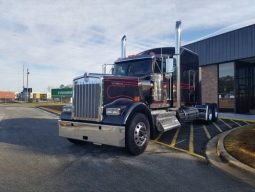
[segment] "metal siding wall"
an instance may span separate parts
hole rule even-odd
[[[206,53],[208,57],[206,58],[205,56],[205,60],[208,62],[210,62],[211,58],[210,52],[211,54],[210,50],[212,45],[211,44],[211,40],[206,42],[205,43]]]
[[[235,55],[238,55],[240,44],[239,40],[239,36],[238,33],[234,33],[235,43],[236,41],[235,48]]]
[[[247,28],[247,45],[248,51],[247,49],[247,54],[251,55],[252,53],[252,45],[253,47],[252,41],[249,41],[248,37],[252,37],[252,28]]]
[[[241,46],[240,52],[238,56],[238,57],[242,56],[245,57],[244,54],[245,56],[245,51],[246,45],[245,45],[246,31],[242,29],[241,30],[239,33],[239,35]]]
[[[200,43],[202,46],[202,51],[203,49],[202,54],[203,56],[201,58],[201,63],[205,63],[206,61],[206,44],[205,43],[207,42],[204,41]],[[197,50],[199,53],[199,46],[197,46]]]
[[[235,60],[250,57],[255,57],[255,24],[250,26],[246,27],[233,31],[203,40],[184,46],[185,47],[197,53],[198,52],[200,65],[205,65],[209,64],[220,63]]]
[[[224,38],[221,36],[219,36],[220,51],[220,53],[218,58],[219,60],[225,56],[225,50],[223,46],[224,42]]]
[[[232,46],[231,46],[233,41],[235,40],[231,38],[231,33],[227,33],[226,36],[227,34],[227,45],[228,43],[227,52],[227,60],[232,60],[230,59],[234,57],[232,56],[233,54],[232,55],[233,50]]]
[[[252,42],[251,40],[252,48],[251,49],[252,53],[255,53],[255,27],[254,25],[252,29],[251,27],[252,33]]]
[[[235,57],[235,43],[236,45],[235,38],[235,33],[230,33],[230,40],[231,38],[230,45],[230,51],[231,49],[230,53],[230,57],[233,58]]]

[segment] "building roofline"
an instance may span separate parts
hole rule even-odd
[[[231,27],[233,27],[237,25],[240,25],[238,24],[237,24],[230,26],[224,28],[217,31],[213,33],[196,40],[186,43],[188,44],[183,45],[184,47],[195,43],[202,42],[206,40],[221,36],[226,34],[234,32],[240,30],[251,27],[251,26],[255,26],[255,18],[253,21],[253,24],[246,25],[240,28],[235,28],[231,30]],[[228,30],[229,28],[229,32]],[[224,31],[225,30],[227,31]]]

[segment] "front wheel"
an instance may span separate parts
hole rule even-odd
[[[134,115],[131,120],[128,124],[126,128],[126,148],[128,151],[130,153],[134,155],[138,155],[144,152],[148,144],[148,143],[150,136],[150,126],[149,122],[147,118],[144,114],[138,113]]]
[[[68,141],[76,145],[81,145],[86,143],[86,142],[81,140],[69,138],[67,138]]]

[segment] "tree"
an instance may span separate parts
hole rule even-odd
[[[72,85],[71,84],[67,85],[62,84],[58,87],[61,89],[68,88],[72,88]]]
[[[63,84],[61,84],[59,88],[61,89],[65,88],[65,85]]]

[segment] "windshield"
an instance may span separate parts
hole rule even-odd
[[[121,62],[115,63],[114,69],[114,73],[115,75],[132,76],[142,76],[149,75],[152,71],[152,60],[150,59],[144,59],[142,60],[133,60]]]

